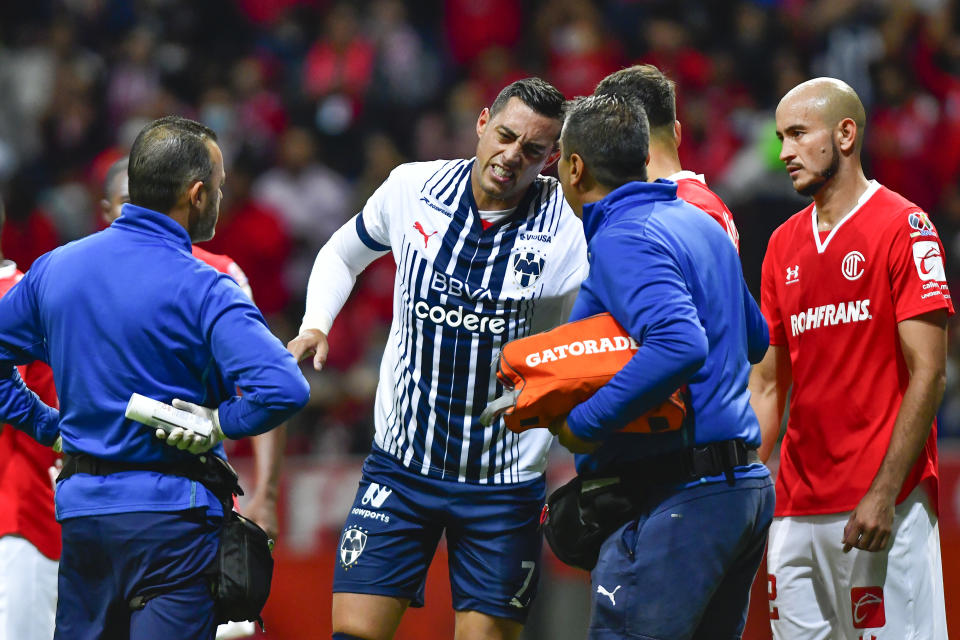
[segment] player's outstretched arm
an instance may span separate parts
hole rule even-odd
[[[890,543],[895,504],[903,483],[928,439],[934,418],[943,396],[946,381],[947,313],[944,309],[901,321],[898,325],[899,336],[910,379],[896,419],[888,449],[871,486],[852,514],[844,530],[843,548],[845,552],[854,547],[869,551],[882,551]]]
[[[788,349],[782,346],[771,345],[762,360],[752,367],[748,387],[751,394],[750,402],[760,424],[762,442],[758,454],[763,463],[767,461],[778,439],[788,391],[792,383],[792,372]]]
[[[328,349],[326,337],[336,317],[346,302],[355,284],[358,275],[376,259],[388,251],[389,247],[361,237],[362,218],[358,215],[341,227],[319,251],[308,280],[305,312],[299,335],[288,344],[287,348],[298,361],[310,355],[314,356],[313,362],[315,370],[320,370],[326,360]]]

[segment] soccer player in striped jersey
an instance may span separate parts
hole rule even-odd
[[[533,77],[508,85],[478,117],[476,158],[405,164],[396,168],[356,217],[343,226],[319,252],[308,286],[306,311],[300,335],[287,346],[298,359],[313,353],[315,368],[321,368],[328,350],[326,335],[353,286],[358,272],[390,250],[397,263],[393,323],[383,359],[375,407],[376,434],[355,501],[343,528],[334,580],[333,638],[391,639],[407,606],[423,606],[424,578],[440,537],[446,531],[457,638],[517,638],[536,590],[541,543],[537,520],[544,500],[543,472],[552,436],[543,428],[514,435],[499,421],[485,428],[478,419],[487,402],[501,393],[492,369],[499,349],[506,341],[549,328],[565,320],[585,273],[586,253],[582,225],[566,204],[557,181],[537,174],[557,160],[564,98],[553,86]]]
[[[675,83],[655,66],[646,64],[633,66],[610,74],[596,86],[595,95],[619,94],[639,100],[647,113],[650,129],[648,176],[651,181],[661,178],[676,182],[678,186],[678,196],[705,212],[718,222],[739,252],[739,234],[730,211],[718,196],[707,187],[704,176],[682,168],[677,150],[681,142],[681,124],[676,118],[676,104]]]

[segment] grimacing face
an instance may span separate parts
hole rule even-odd
[[[839,167],[840,153],[834,138],[834,128],[827,125],[815,100],[800,95],[793,97],[789,96],[782,101],[776,112],[777,135],[782,144],[780,158],[784,163],[796,191],[804,195],[813,196],[836,174]]]
[[[478,208],[482,210],[503,210],[517,205],[527,189],[555,154],[562,121],[539,114],[517,98],[513,96],[497,114],[491,115],[488,109],[484,109],[478,118],[477,129],[479,138],[472,178]]]

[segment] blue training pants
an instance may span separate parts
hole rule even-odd
[[[213,640],[216,629],[213,598],[204,571],[214,560],[219,547],[221,516],[210,516],[203,508],[176,512],[143,512],[70,518],[62,522],[63,549],[59,573],[55,640]],[[133,597],[157,591],[163,592],[148,601],[140,611],[131,610],[129,602]]]
[[[593,611],[589,634],[590,640],[732,640],[740,638],[745,623],[750,588],[763,554],[774,507],[774,489],[770,477],[750,478],[651,492],[640,517],[622,526],[603,543],[597,565],[591,575]]]

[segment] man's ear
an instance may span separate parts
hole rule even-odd
[[[483,108],[478,117],[476,128],[477,133],[478,137],[481,137],[490,119],[490,112],[488,107]]]
[[[571,186],[578,187],[585,186],[584,183],[586,175],[586,166],[581,156],[576,153],[571,153],[568,163],[569,169],[569,183]]]
[[[682,137],[681,124],[679,120],[675,120],[674,125],[674,131],[676,146],[679,147],[681,142]]]
[[[859,130],[855,121],[851,118],[844,118],[838,125],[836,132],[836,139],[838,148],[845,154],[849,154],[854,150],[856,141],[861,132]]]
[[[194,181],[187,190],[188,204],[197,208],[202,208],[204,201],[204,199],[207,195],[206,190],[202,181]]]

